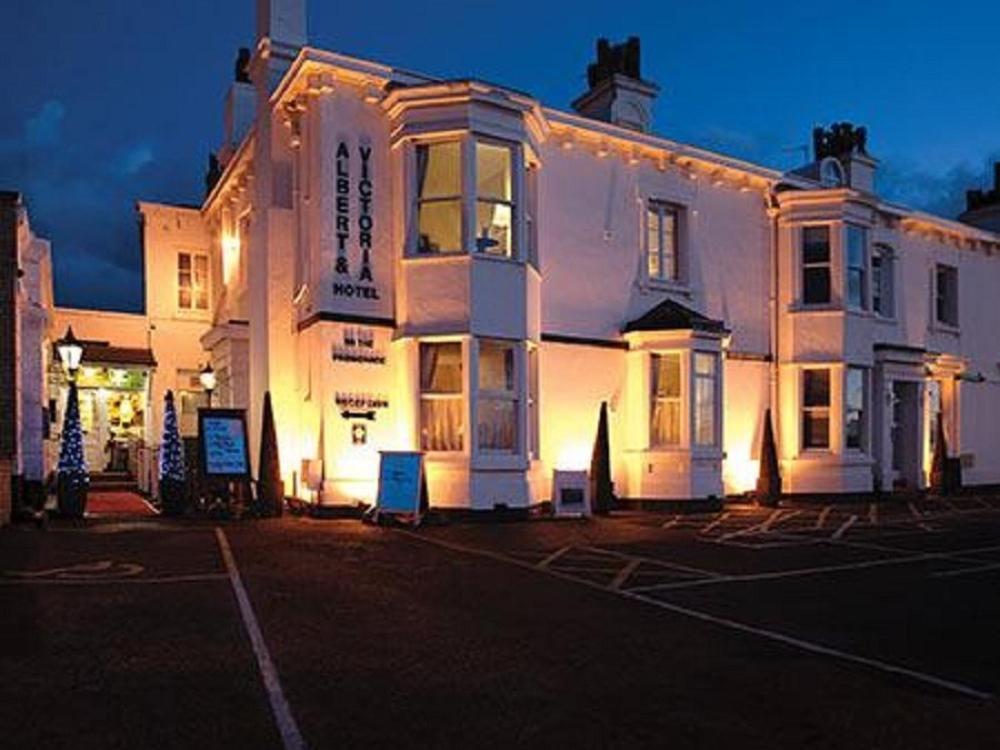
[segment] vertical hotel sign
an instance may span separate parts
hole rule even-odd
[[[345,138],[337,142],[336,155],[336,195],[335,200],[336,252],[335,279],[333,285],[333,297],[374,300],[381,299],[374,281],[371,265],[372,242],[375,222],[373,209],[374,191],[372,168],[372,147],[370,143],[359,142],[354,150]],[[350,271],[349,249],[354,232],[361,255],[360,269],[355,280]],[[356,220],[353,228],[351,221],[351,204],[353,199],[356,205]],[[356,160],[356,181],[352,181],[351,162]]]

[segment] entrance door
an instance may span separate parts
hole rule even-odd
[[[98,472],[104,469],[106,461],[104,447],[106,440],[106,421],[104,413],[103,399],[100,392],[94,389],[86,388],[78,389],[81,425],[83,432],[84,455],[90,472]]]
[[[920,388],[918,382],[897,380],[892,383],[892,409],[891,442],[893,481],[894,489],[915,490],[920,486],[920,471],[922,454],[920,439]]]

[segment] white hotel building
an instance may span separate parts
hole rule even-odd
[[[208,196],[198,209],[142,203],[147,310],[141,317],[54,310],[49,336],[58,338],[71,321],[77,336],[137,354],[146,443],[159,440],[158,412],[165,389],[193,389],[199,364],[210,360],[220,380],[214,403],[248,408],[253,441],[259,436],[263,393],[272,392],[286,491],[329,505],[372,500],[380,449],[424,450],[432,506],[443,508],[525,507],[550,499],[554,469],[588,467],[600,406],[608,403],[613,482],[619,498],[641,500],[719,497],[751,491],[757,479],[764,419],[770,409],[786,493],[857,493],[927,486],[936,416],[942,414],[950,454],[961,459],[965,485],[1000,484],[1000,333],[994,303],[1000,288],[1000,238],[990,200],[960,223],[886,202],[873,191],[877,161],[866,153],[864,132],[844,126],[816,133],[817,162],[785,174],[653,135],[649,112],[658,87],[639,78],[638,44],[602,49],[573,112],[548,108],[526,94],[475,80],[442,80],[306,46],[304,0],[259,0],[257,42],[225,101],[224,138]],[[322,486],[316,492],[300,480],[302,461],[322,460]]]

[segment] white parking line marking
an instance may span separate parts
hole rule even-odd
[[[582,549],[602,555],[615,557],[619,559],[630,560],[637,560],[651,565],[669,569],[676,570],[686,573],[712,577],[716,577],[723,575],[706,569],[698,568],[660,559],[628,554],[597,547],[590,546]]]
[[[639,560],[632,560],[623,567],[617,574],[609,586],[610,589],[616,590],[620,589],[623,585],[639,566],[642,562]]]
[[[677,525],[680,521],[682,517],[679,513],[672,519],[663,523],[661,528],[666,529],[672,528]]]
[[[567,546],[557,550],[538,563],[537,568],[543,569],[549,566],[550,564],[569,551],[571,547]]]
[[[82,578],[70,579],[0,579],[0,586],[85,586],[108,585],[147,585],[227,580],[228,575],[221,574],[200,574],[148,577],[116,578],[96,578],[86,579]]]
[[[949,571],[945,571],[934,573],[933,577],[939,578],[950,577],[1000,570],[1000,563],[995,563],[976,567]]]
[[[856,522],[858,518],[857,515],[852,515],[831,535],[831,539],[840,539]]]
[[[285,697],[274,665],[244,586],[228,541],[221,528],[216,528],[215,532],[220,550],[239,608],[241,616],[255,655],[274,718],[286,750],[303,750],[306,746]]]
[[[851,653],[770,630],[657,599],[629,590],[613,590],[593,582],[568,576],[551,569],[541,570],[532,565],[496,552],[470,547],[425,536],[415,532],[398,529],[397,532],[419,541],[463,554],[477,556],[520,567],[643,603],[684,616],[786,645],[804,651],[864,666],[879,671],[909,678],[919,682],[982,700],[991,700],[994,696],[990,693],[950,680],[887,662]]]
[[[818,530],[822,529],[825,522],[827,518],[831,512],[833,508],[828,505],[823,508],[818,517],[815,525],[813,530]]]
[[[701,529],[700,534],[706,534],[721,524],[731,516],[731,512],[723,512],[711,522]]]
[[[937,560],[951,560],[937,553],[920,553],[904,557],[886,558],[824,566],[819,566],[788,570],[771,571],[762,573],[740,574],[725,576],[709,579],[702,579],[686,581],[676,581],[659,584],[629,587],[630,592],[647,592],[704,586],[708,585],[782,579],[825,574]]]

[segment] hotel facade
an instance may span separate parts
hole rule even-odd
[[[1000,485],[1000,336],[992,303],[1000,289],[1000,195],[980,192],[962,221],[940,218],[888,202],[874,191],[878,161],[868,154],[865,130],[842,124],[814,132],[815,162],[785,174],[653,135],[650,112],[658,87],[640,77],[638,41],[599,47],[586,90],[567,112],[545,107],[529,95],[477,80],[444,80],[308,47],[303,0],[259,0],[256,47],[240,58],[224,108],[224,141],[213,157],[207,198],[196,208],[140,203],[147,298],[142,316],[50,308],[43,351],[70,326],[85,345],[82,398],[91,398],[94,461],[107,461],[105,437],[127,441],[122,460],[150,490],[163,393],[180,391],[181,425],[195,430],[199,367],[210,361],[219,381],[213,405],[247,408],[255,460],[264,391],[272,393],[286,493],[326,505],[372,502],[380,450],[423,450],[432,507],[480,510],[534,505],[552,498],[554,471],[588,468],[601,404],[608,406],[614,492],[631,500],[702,498],[744,494],[756,485],[765,420],[771,416],[785,493],[833,494],[926,488],[939,418],[966,485]],[[42,388],[57,410],[64,400],[59,368],[48,364]]]

